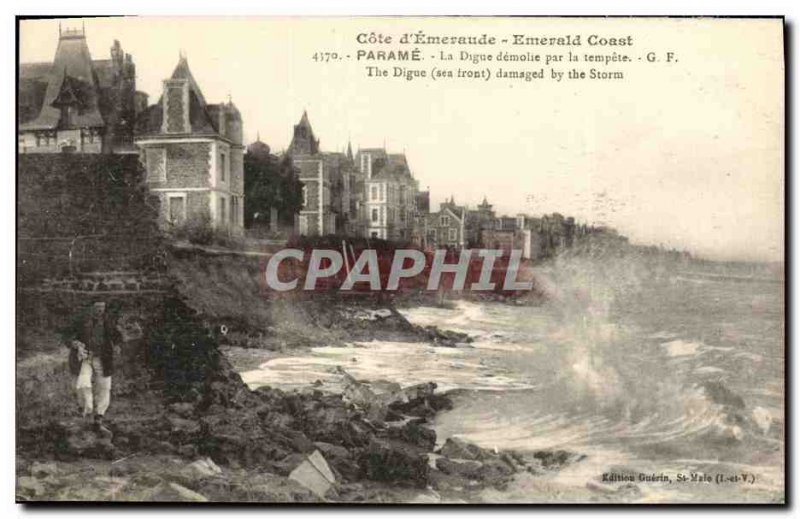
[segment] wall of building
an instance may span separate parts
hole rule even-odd
[[[521,248],[521,241],[517,242],[517,232],[514,230],[506,230],[484,229],[481,232],[481,242],[484,248],[503,250],[505,252],[509,252],[513,249],[517,248]],[[520,240],[522,239],[522,235],[520,235]]]
[[[157,192],[160,201],[159,222],[163,227],[170,227],[170,225],[180,225],[187,222],[195,222],[199,223],[204,221],[210,217],[210,191],[175,191],[163,192]],[[183,198],[184,216],[172,222],[170,216],[170,198]]]
[[[151,189],[202,188],[209,188],[210,169],[212,164],[212,141],[177,142],[179,141],[162,140],[164,141],[150,141],[140,143],[142,162],[148,170],[147,181]],[[163,150],[166,155],[165,164],[165,174],[159,174],[154,163],[148,164],[148,150]]]
[[[77,128],[75,129],[52,130],[21,132],[18,136],[18,154],[43,153],[60,153],[64,151],[64,146],[70,146],[71,151],[79,153],[102,153],[104,138],[102,133],[97,130],[83,129]]]
[[[464,245],[463,226],[461,220],[447,210],[442,210],[438,212],[429,214],[427,218],[427,234],[426,241],[428,247],[461,247]]]

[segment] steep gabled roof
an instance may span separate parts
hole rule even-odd
[[[434,226],[438,226],[439,217],[444,214],[453,217],[458,225],[462,224],[464,219],[465,213],[457,207],[447,206],[442,206],[439,211],[435,212],[428,213],[426,216],[429,222],[431,222]]]
[[[192,74],[188,65],[188,61],[185,55],[181,55],[177,64],[171,76],[171,79],[185,79],[189,81],[190,91],[194,93],[202,107],[205,106],[206,102],[201,90]]]
[[[101,127],[105,125],[99,106],[99,93],[91,56],[83,33],[68,32],[60,37],[55,57],[47,77],[47,87],[37,116],[21,125],[20,129],[55,129],[61,118],[61,110],[52,104],[62,91],[66,80],[71,90],[78,96],[76,101],[81,106],[72,119],[73,125],[81,127]],[[45,69],[43,63],[21,68],[21,80],[27,77],[32,80]]]
[[[412,179],[405,154],[387,154],[385,159],[380,166],[377,172],[373,173],[372,178],[380,180],[382,179],[398,181],[408,180]]]

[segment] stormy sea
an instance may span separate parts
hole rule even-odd
[[[363,342],[344,347],[318,346],[300,355],[273,359],[242,375],[251,386],[297,387],[335,378],[338,366],[362,380],[386,380],[407,385],[433,380],[453,397],[454,408],[439,414],[434,421],[438,444],[453,436],[492,449],[562,449],[586,455],[581,461],[546,476],[521,474],[505,490],[485,489],[479,499],[489,502],[584,502],[604,499],[616,502],[780,502],[784,495],[784,295],[781,275],[740,276],[717,270],[713,276],[677,269],[666,271],[629,264],[586,263],[575,259],[544,267],[537,274],[537,285],[548,294],[547,302],[537,306],[456,300],[446,307],[413,307],[400,310],[411,323],[468,333],[475,341],[452,348],[423,343]]]

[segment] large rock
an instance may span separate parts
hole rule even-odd
[[[398,423],[387,423],[387,428],[384,434],[390,438],[404,441],[432,452],[435,446],[436,440],[436,435],[435,431],[425,426],[414,421],[409,420]]]
[[[493,453],[487,449],[475,445],[455,437],[449,437],[439,451],[439,454],[448,458],[468,460],[483,460]]]
[[[348,481],[356,481],[360,476],[360,468],[351,450],[341,446],[323,442],[316,442],[314,444],[328,461],[333,469],[344,479]]]
[[[473,340],[468,334],[447,330],[442,330],[435,326],[428,326],[423,328],[425,334],[430,341],[439,346],[455,347],[461,344],[474,342]]]
[[[410,484],[419,487],[425,487],[428,481],[429,469],[427,453],[423,450],[408,444],[394,440],[384,439],[374,439],[369,445],[360,458],[360,464],[366,478],[371,480]]]
[[[581,460],[586,456],[563,450],[553,450],[551,451],[538,451],[533,453],[533,457],[540,462],[543,468],[548,469],[557,469],[574,462]]]
[[[452,401],[445,395],[435,394],[436,384],[431,382],[408,387],[404,389],[400,397],[389,405],[390,409],[403,415],[424,418],[430,418],[440,411],[452,408]]]
[[[481,478],[481,472],[483,465],[481,462],[470,460],[459,459],[453,460],[444,457],[436,459],[436,468],[445,473],[445,474],[457,476],[468,479],[476,480]]]
[[[311,455],[306,457],[289,475],[289,479],[297,482],[314,493],[317,496],[324,499],[331,487],[336,481],[335,477],[322,454],[318,451],[314,451]]]
[[[490,485],[497,486],[504,485],[508,478],[517,472],[518,468],[510,464],[498,455],[494,457],[488,457],[481,461],[461,459],[452,459],[443,457],[436,459],[436,468],[446,474],[460,477],[469,480],[477,480]]]
[[[343,399],[363,410],[368,420],[378,422],[385,420],[388,412],[388,405],[403,397],[400,384],[387,382],[370,384],[361,383],[341,368],[337,369],[342,376],[344,381]]]

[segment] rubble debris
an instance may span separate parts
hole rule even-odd
[[[310,490],[320,498],[324,498],[327,493],[336,480],[335,477],[322,454],[317,449],[311,455],[306,457],[289,475],[289,479],[297,482]]]

